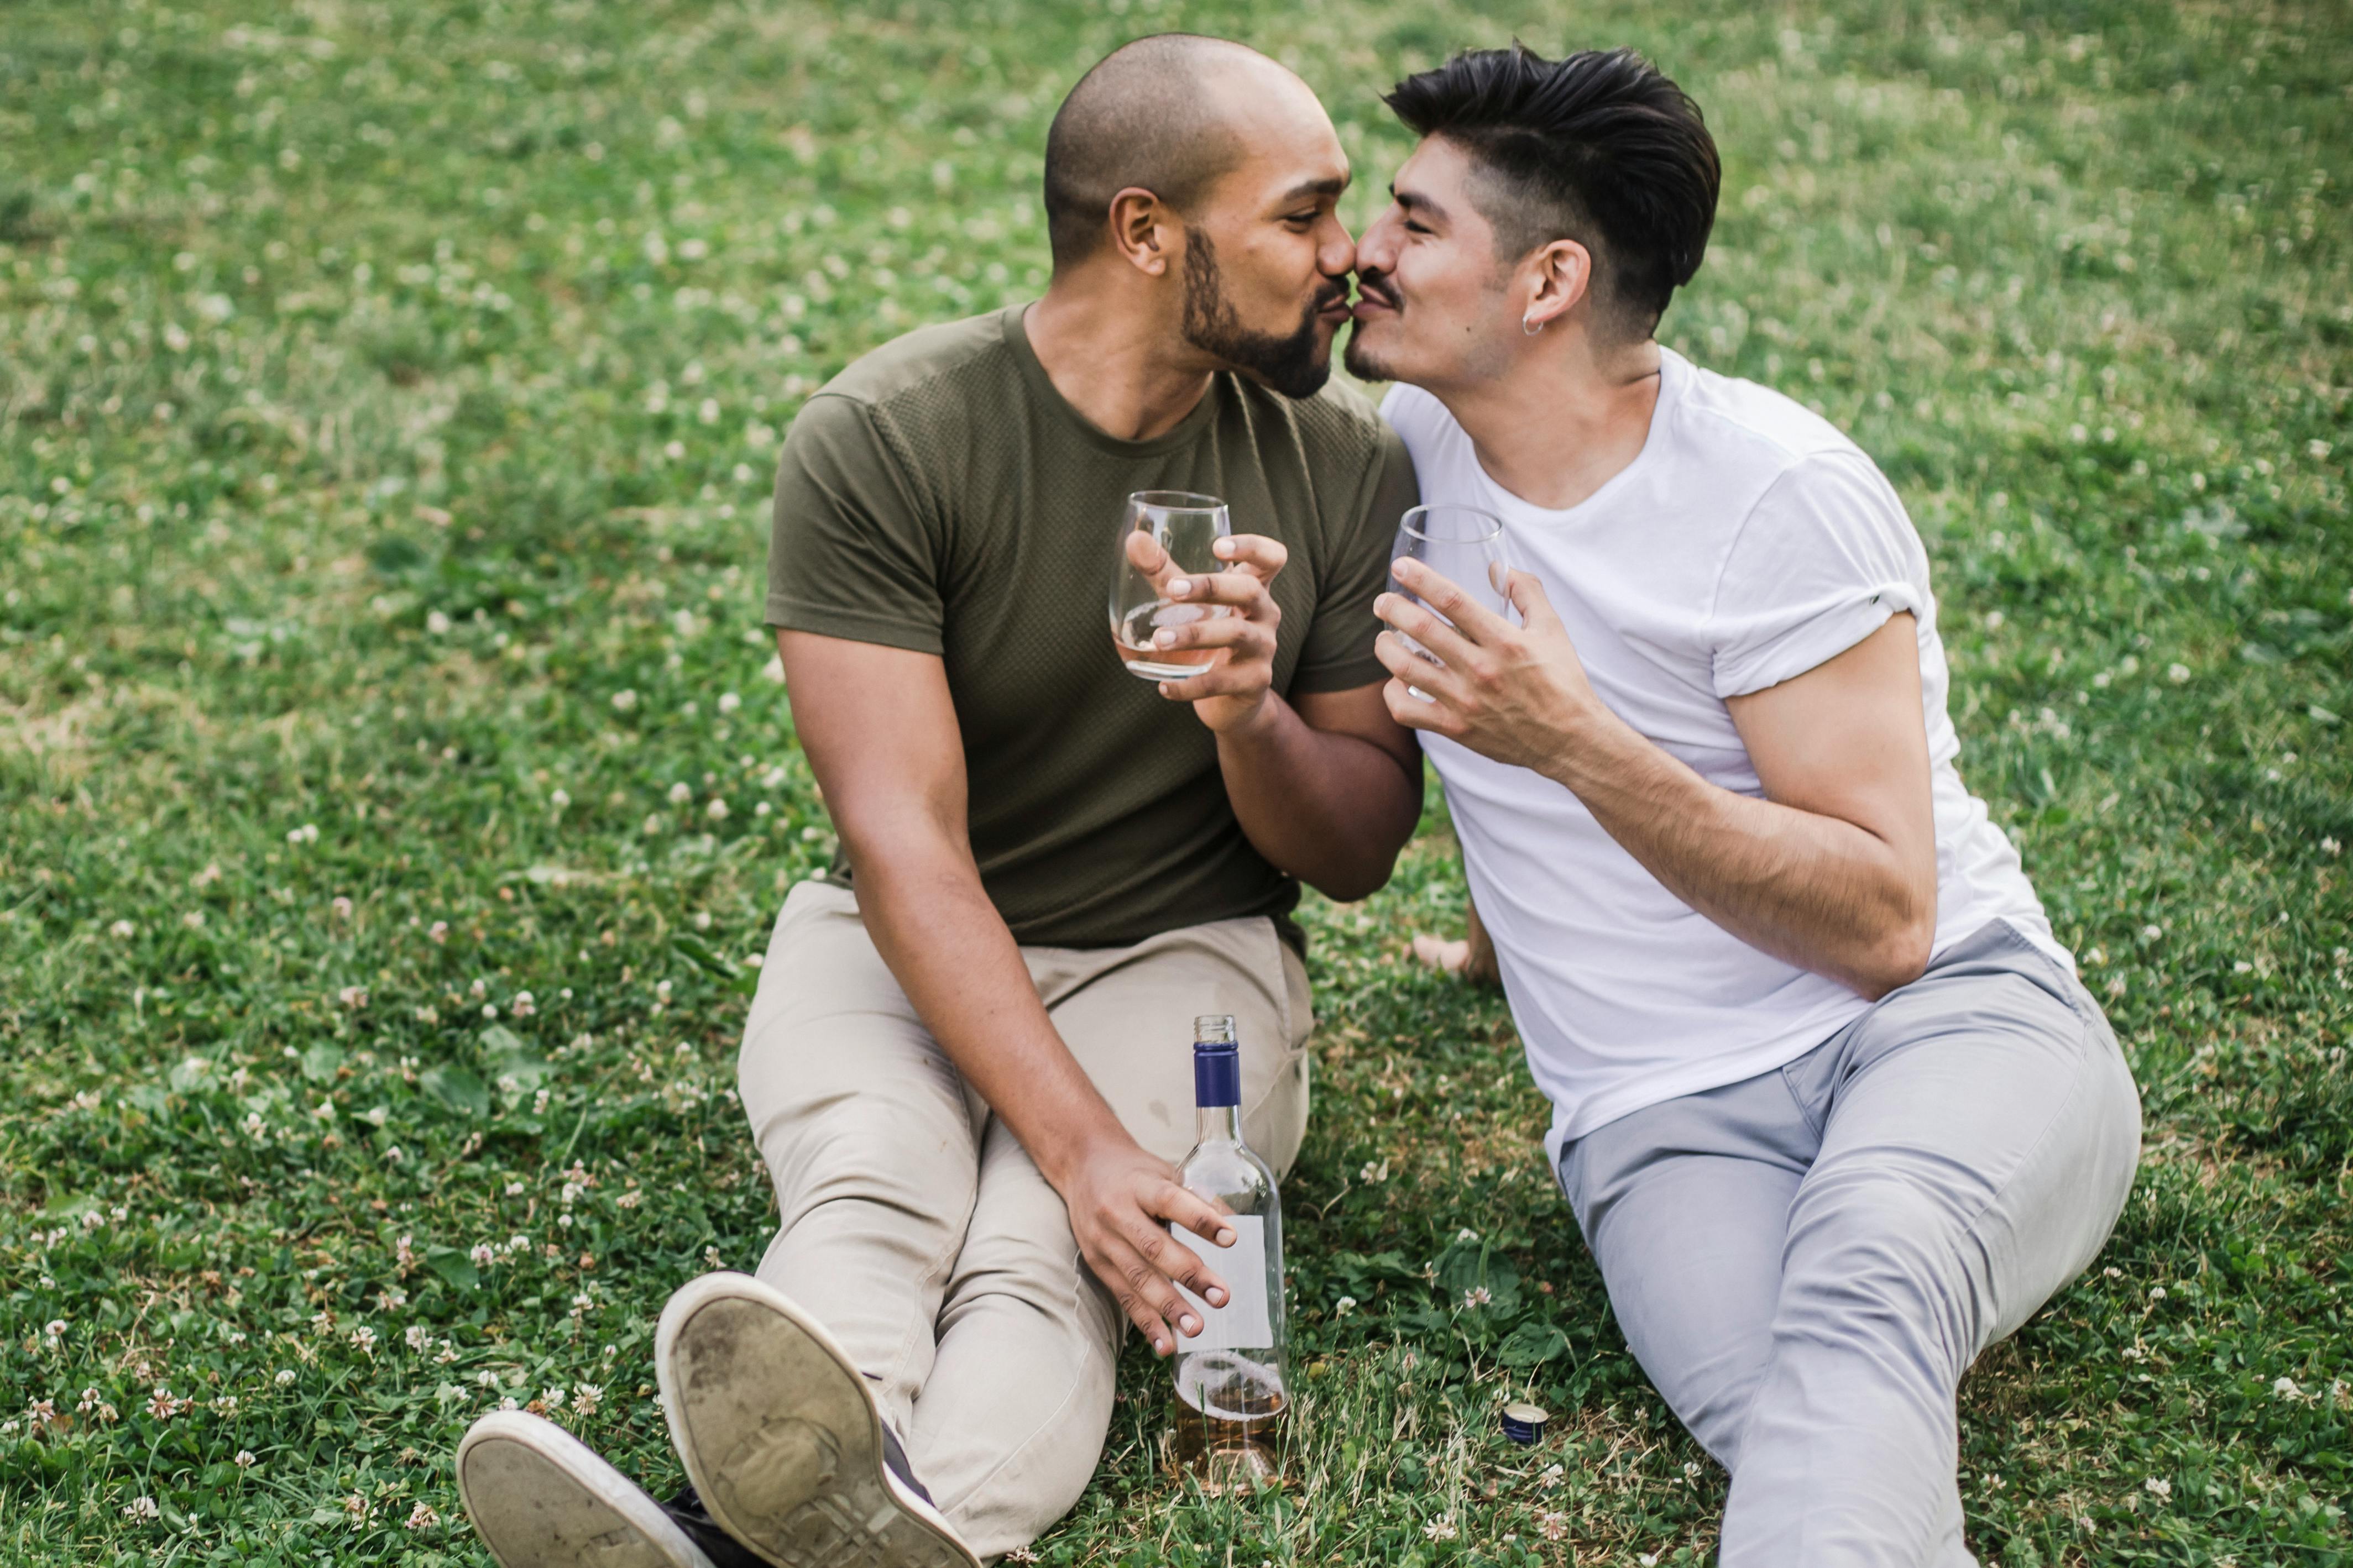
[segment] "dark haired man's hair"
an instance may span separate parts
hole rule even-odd
[[[1124,188],[1146,189],[1180,215],[1187,213],[1216,180],[1240,162],[1244,150],[1212,88],[1215,76],[1256,52],[1230,41],[1187,34],[1163,34],[1134,40],[1103,58],[1082,78],[1060,105],[1049,131],[1044,159],[1044,203],[1053,263],[1058,269],[1087,258],[1103,244],[1111,200]]]
[[[1622,324],[1648,336],[1677,288],[1689,281],[1702,264],[1722,181],[1718,155],[1697,105],[1673,82],[1631,49],[1585,51],[1550,61],[1515,42],[1510,49],[1469,50],[1400,82],[1384,100],[1409,127],[1422,136],[1444,137],[1470,154],[1486,188],[1474,203],[1494,228],[1498,261],[1509,263],[1557,238],[1575,238],[1595,256],[1595,298]]]

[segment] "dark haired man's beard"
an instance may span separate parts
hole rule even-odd
[[[1365,345],[1363,322],[1351,322],[1349,339],[1343,354],[1344,363],[1352,376],[1365,382],[1391,382],[1398,378]],[[1361,276],[1358,284],[1359,294],[1376,298],[1394,310],[1398,308],[1396,294]]]
[[[1242,328],[1224,294],[1211,238],[1200,229],[1188,227],[1184,268],[1185,297],[1181,333],[1187,343],[1251,375],[1280,395],[1297,399],[1313,395],[1325,384],[1330,374],[1329,353],[1319,334],[1317,315],[1326,298],[1309,303],[1297,331],[1285,336]]]

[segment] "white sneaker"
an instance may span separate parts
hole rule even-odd
[[[823,1328],[780,1292],[746,1275],[722,1272],[700,1277],[672,1295],[660,1316],[654,1355],[665,1414],[675,1447],[705,1510],[721,1527],[779,1568],[978,1568],[978,1560],[941,1515],[887,1464],[882,1418],[864,1376]]]
[[[539,1416],[522,1411],[497,1411],[475,1421],[458,1447],[456,1465],[461,1500],[474,1528],[501,1568],[713,1568],[709,1559],[650,1497],[571,1435]]]

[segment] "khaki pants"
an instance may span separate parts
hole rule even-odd
[[[947,1517],[984,1558],[1025,1545],[1073,1505],[1092,1474],[1108,1427],[1124,1316],[1079,1256],[1063,1202],[934,1041],[872,944],[848,889],[811,880],[791,890],[772,937],[739,1058],[740,1096],[777,1194],[781,1224],[757,1273],[814,1313],[872,1379],[885,1415],[903,1436],[913,1469]],[[1029,974],[1060,1035],[1128,1131],[1149,1151],[1174,1163],[1192,1146],[1194,1123],[1189,1045],[1195,1015],[1231,1014],[1239,1020],[1246,1137],[1280,1173],[1288,1170],[1303,1136],[1308,1101],[1309,994],[1303,964],[1262,916],[1208,923],[1113,949],[1023,948]]]

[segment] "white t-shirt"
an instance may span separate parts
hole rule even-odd
[[[1474,504],[1502,517],[1514,565],[1537,576],[1573,639],[1597,694],[1621,719],[1716,786],[1756,797],[1764,794],[1725,701],[1790,679],[1855,645],[1899,611],[1915,615],[1933,785],[1938,882],[1937,951],[2000,918],[2070,967],[2010,844],[1955,772],[1957,740],[1947,712],[1947,677],[1925,551],[1896,494],[1872,461],[1838,429],[1787,397],[1662,351],[1662,386],[1641,453],[1583,503],[1564,510],[1535,507],[1501,488],[1480,467],[1471,439],[1435,396],[1409,385],[1392,388],[1382,410],[1409,448],[1424,501]],[[1854,991],[1752,947],[1683,903],[1615,842],[1571,791],[1540,775],[1424,734],[1461,842],[1469,883],[1495,952],[1534,1077],[1556,1107],[1547,1152],[1633,1110],[1770,1071],[1819,1045],[1868,1006]]]

